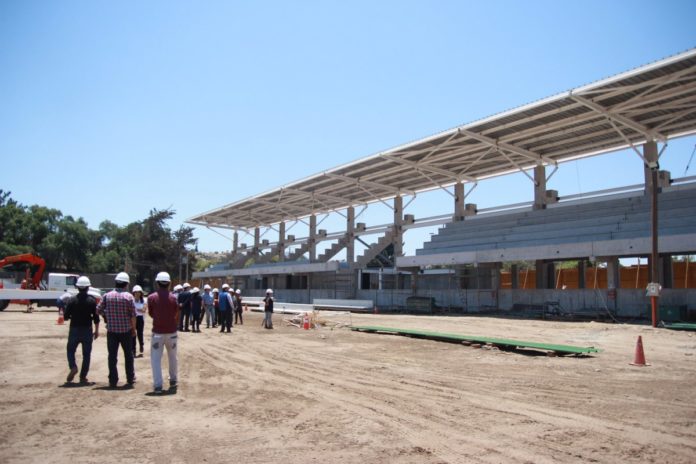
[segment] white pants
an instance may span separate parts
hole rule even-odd
[[[177,381],[177,374],[178,370],[177,361],[177,332],[174,333],[162,334],[153,333],[151,343],[151,363],[153,374],[153,383],[155,388],[162,388],[163,382],[161,366],[161,361],[165,345],[167,349],[169,368],[169,382]]]

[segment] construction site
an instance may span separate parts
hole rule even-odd
[[[48,274],[62,285],[41,290],[27,278],[21,288],[5,289],[0,329],[0,463],[187,463],[191,462],[456,464],[463,463],[694,463],[696,459],[696,407],[692,399],[696,377],[696,249],[696,176],[678,177],[659,167],[669,141],[696,135],[696,48],[668,58],[321,172],[264,193],[218,206],[189,218],[187,223],[217,230],[230,240],[229,260],[191,275],[193,285],[240,289],[244,320],[225,333],[215,327],[173,332],[179,374],[168,391],[154,387],[150,355],[155,349],[152,318],[144,315],[145,354],[135,358],[135,377],[126,386],[108,383],[107,336],[94,337],[89,382],[65,382],[67,323],[54,307],[37,307],[31,313],[15,301],[25,295],[60,295],[76,275]],[[571,161],[608,156],[625,149],[644,174],[643,182],[574,194],[548,188],[550,180]],[[525,176],[532,201],[479,208],[471,199],[478,186],[512,174]],[[408,209],[437,190],[449,198],[448,214],[417,217]],[[407,233],[429,228],[434,231],[408,253],[405,244]],[[377,207],[388,210],[388,217],[368,225],[366,210]],[[273,294],[275,309],[268,311],[260,297]],[[273,316],[273,331],[262,327],[262,318]],[[167,298],[168,273],[159,291]]]
[[[232,245],[230,262],[193,274],[193,278],[216,284],[226,282],[250,295],[261,296],[265,288],[273,287],[279,300],[313,305],[314,300],[361,301],[358,305],[374,311],[476,314],[484,312],[650,320],[650,300],[644,291],[649,282],[661,284],[659,319],[671,322],[696,320],[696,266],[689,264],[696,245],[696,176],[676,178],[658,166],[668,141],[696,133],[696,115],[693,110],[696,51],[690,51],[502,113],[436,134],[308,177],[267,192],[207,211],[189,219],[188,223],[228,231]],[[569,162],[629,149],[633,162],[644,166],[644,183],[570,195],[547,188],[548,181]],[[518,173],[525,175],[534,201],[481,208],[467,200],[480,183]],[[407,208],[433,190],[444,190],[451,198],[451,214],[416,218]],[[411,255],[403,253],[405,232],[437,225],[436,232]],[[379,225],[360,223],[360,216],[373,206],[386,206],[392,213]],[[346,226],[337,232],[319,228],[323,221],[338,217]],[[306,231],[306,236],[290,235],[289,230]],[[240,237],[250,237],[250,243],[240,241]]]

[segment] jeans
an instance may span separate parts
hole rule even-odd
[[[108,368],[109,366],[109,384],[113,386],[117,384],[119,379],[117,364],[119,347],[122,349],[125,360],[125,366],[127,382],[131,383],[135,381],[134,363],[132,345],[132,333],[128,332],[116,333],[107,331]]]
[[[133,352],[135,356],[136,350],[137,345],[136,341],[139,342],[140,352],[141,353],[143,352],[144,342],[144,316],[136,316],[136,326],[137,336],[133,338]]]
[[[191,309],[189,308],[182,308],[180,312],[179,321],[179,331],[189,331],[190,319],[191,313]]]
[[[197,309],[199,310],[193,309],[191,315],[191,323],[192,329],[195,333],[196,332],[200,330],[201,309]]]
[[[206,323],[208,328],[215,325],[215,312],[214,307],[215,306],[211,305],[205,307],[206,319]]]
[[[164,349],[166,345],[168,355],[169,373],[169,383],[177,381],[178,372],[177,355],[177,332],[166,334],[159,334],[153,333],[151,343],[151,363],[153,375],[153,383],[155,389],[162,388],[163,382],[161,366],[161,362]]]
[[[234,313],[234,324],[238,324],[238,323],[243,325],[242,311],[241,309],[239,310],[235,310]]]
[[[77,368],[75,353],[78,345],[82,343],[82,363],[80,373],[80,378],[82,379],[87,378],[90,365],[93,338],[92,325],[84,327],[70,327],[67,345],[67,356],[69,367],[70,369]]]
[[[272,319],[272,315],[273,313],[269,311],[265,311],[264,314],[264,327],[268,329],[272,329],[273,328]]]

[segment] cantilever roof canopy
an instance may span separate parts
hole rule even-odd
[[[207,226],[247,229],[302,218],[310,215],[383,200],[399,195],[412,194],[462,182],[476,182],[483,179],[528,169],[540,164],[549,165],[642,144],[646,140],[660,141],[696,133],[696,48],[681,54],[581,87],[364,158],[190,218],[187,222]]]

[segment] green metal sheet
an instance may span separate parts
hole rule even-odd
[[[696,331],[696,323],[662,323],[663,327],[669,329],[675,330],[679,330]]]
[[[553,344],[507,339],[476,336],[429,331],[409,329],[401,329],[377,326],[352,326],[351,330],[364,332],[379,333],[385,333],[410,336],[438,340],[454,342],[460,342],[465,341],[476,343],[489,344],[514,348],[529,348],[555,352],[561,354],[587,354],[601,351],[593,347],[583,347],[568,345]]]

